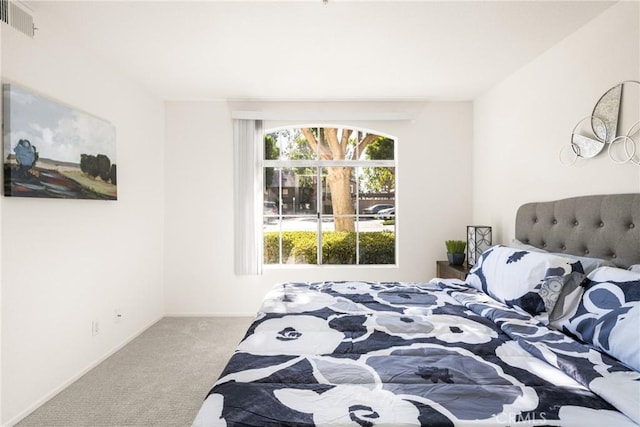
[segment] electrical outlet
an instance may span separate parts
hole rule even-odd
[[[100,332],[100,327],[99,322],[98,320],[94,320],[93,322],[92,320],[92,336],[95,336],[99,334]]]
[[[120,308],[116,308],[114,311],[114,317],[115,323],[119,323],[122,319],[123,317],[122,312]]]

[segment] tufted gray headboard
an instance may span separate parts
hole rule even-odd
[[[516,217],[516,238],[522,242],[552,252],[565,253],[609,260],[620,267],[626,268],[634,264],[640,264],[640,193],[626,194],[600,195],[576,197],[554,201],[523,204],[518,210]]]

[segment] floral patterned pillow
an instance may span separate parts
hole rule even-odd
[[[574,272],[583,273],[581,262],[549,253],[535,252],[499,245],[487,249],[481,256],[478,262],[471,270],[466,282],[477,289],[482,291],[498,301],[513,307],[519,307],[533,315],[537,315],[545,312],[549,313],[553,310],[560,290],[568,280],[567,276]]]
[[[567,305],[568,311],[558,318],[551,319],[551,326],[571,335],[619,360],[630,367],[640,372],[640,273],[612,267],[602,267],[595,270],[587,276],[580,298],[572,304]]]

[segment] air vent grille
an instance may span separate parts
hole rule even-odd
[[[8,24],[9,23],[8,10],[8,0],[0,0],[0,21],[1,21]]]
[[[32,15],[14,2],[9,0],[0,0],[0,21],[1,21],[7,24],[30,37],[33,37],[35,29]]]

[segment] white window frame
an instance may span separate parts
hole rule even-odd
[[[282,235],[279,233],[279,263],[264,264],[264,254],[261,254],[262,269],[276,269],[296,267],[325,268],[345,267],[356,268],[385,268],[398,266],[398,181],[397,177],[398,164],[397,157],[398,137],[387,134],[383,132],[367,129],[360,126],[344,124],[336,125],[321,123],[315,123],[311,125],[299,125],[279,126],[263,130],[260,172],[262,177],[266,168],[315,168],[318,186],[320,191],[316,191],[316,206],[318,207],[317,220],[317,264],[289,264],[283,262],[282,245]],[[360,239],[356,238],[356,262],[352,264],[322,264],[322,217],[334,216],[321,213],[323,191],[320,184],[322,180],[322,169],[328,167],[350,167],[355,169],[365,167],[387,167],[396,169],[396,175],[394,193],[394,204],[396,208],[394,232],[394,264],[359,264],[360,254]],[[264,159],[264,136],[270,133],[285,129],[299,129],[304,127],[315,128],[335,128],[366,132],[386,137],[394,141],[394,160],[273,160]],[[360,198],[356,197],[355,213],[356,231],[358,235],[363,232],[358,230],[360,206]],[[264,206],[264,186],[259,191],[261,201],[260,206]],[[260,245],[261,249],[264,241],[264,230],[260,230]],[[359,191],[359,177],[356,173],[356,191]],[[283,218],[281,204],[279,204],[279,217]],[[259,221],[262,225],[263,215],[260,215]],[[279,194],[279,199],[282,200],[282,194]],[[278,191],[282,191],[281,184]]]

